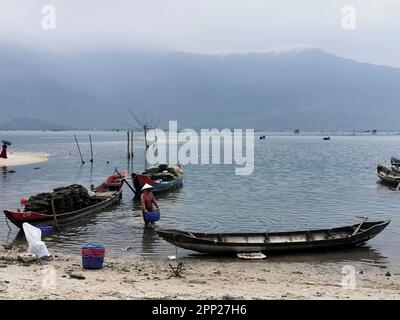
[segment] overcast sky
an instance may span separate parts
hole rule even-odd
[[[274,1],[262,0],[44,0],[0,0],[0,41],[30,48],[41,48],[62,51],[109,49],[120,49],[178,51],[224,54],[235,52],[259,52],[304,47],[317,47],[335,54],[365,62],[400,67],[400,0],[279,0]],[[56,30],[46,30],[42,29],[42,7],[49,4],[54,6],[56,14]],[[342,25],[344,15],[342,11],[345,5],[355,6],[355,29],[344,29]]]

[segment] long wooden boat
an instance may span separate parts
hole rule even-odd
[[[125,171],[121,171],[121,176],[114,174],[106,179],[107,180],[95,188],[94,193],[91,197],[91,201],[92,205],[78,210],[64,213],[60,213],[55,216],[52,214],[46,214],[38,212],[30,212],[32,211],[24,212],[19,210],[15,211],[8,210],[4,210],[5,216],[15,225],[19,228],[22,228],[22,224],[25,222],[35,225],[39,224],[44,225],[60,226],[69,224],[96,214],[112,206],[120,201],[122,197],[122,191],[123,183],[122,178],[126,175]]]
[[[361,245],[381,232],[390,223],[390,219],[386,221],[368,222],[363,221],[362,223],[338,228],[300,231],[286,232],[260,233],[193,233],[173,229],[161,230],[157,230],[158,235],[168,242],[176,246],[186,249],[209,254],[226,254],[249,253],[259,252],[268,253],[315,250],[336,250],[348,247],[352,247]]]
[[[376,171],[378,176],[384,184],[385,183],[394,186],[398,186],[400,182],[400,172],[395,171],[388,168],[382,165],[378,164],[377,167]]]
[[[147,170],[141,174],[132,173],[132,179],[136,193],[136,195],[140,195],[142,187],[146,184],[150,184],[153,188],[152,193],[159,193],[169,191],[180,187],[183,185],[183,181],[184,175],[182,170],[180,166],[176,165],[178,170],[181,171],[177,175],[166,173],[164,178],[163,173],[156,174],[152,174]]]

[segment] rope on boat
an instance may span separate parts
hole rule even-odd
[[[366,168],[368,171],[362,175],[361,176],[362,178],[371,173],[371,171],[375,171],[376,169],[376,165],[374,166],[369,168],[369,167]],[[384,163],[388,162],[391,158],[389,158],[381,162],[377,162],[380,163]]]
[[[8,220],[6,216],[4,216],[5,218],[6,223],[9,229],[9,231],[13,231],[12,230],[8,222]]]

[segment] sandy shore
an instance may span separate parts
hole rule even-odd
[[[397,271],[375,266],[357,267],[355,289],[342,287],[343,276],[342,271],[343,265],[329,263],[323,264],[269,262],[268,260],[256,261],[229,260],[219,261],[208,259],[193,258],[180,260],[183,264],[182,277],[174,277],[169,265],[177,266],[178,261],[144,259],[137,257],[127,258],[122,260],[107,258],[103,270],[82,270],[80,255],[72,256],[53,252],[53,257],[46,261],[26,263],[18,261],[18,254],[26,251],[26,247],[5,248],[0,246],[0,299],[400,299],[400,275]]]
[[[44,153],[22,152],[10,152],[7,154],[8,158],[6,159],[0,158],[0,167],[3,166],[12,166],[25,165],[37,163],[44,162],[48,160],[49,155],[45,153]]]

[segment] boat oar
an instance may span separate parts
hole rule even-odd
[[[362,222],[360,223],[351,236],[353,236],[357,234],[361,227],[368,219],[368,217],[360,217],[363,218]]]
[[[119,172],[116,167],[115,170],[115,171],[119,176],[124,183],[128,185],[128,186],[135,195],[136,197],[137,195],[137,194],[135,190],[128,182]]]

